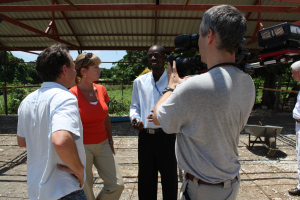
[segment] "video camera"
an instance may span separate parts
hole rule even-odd
[[[253,63],[248,63],[249,50],[244,48],[247,42],[245,37],[241,46],[236,53],[236,63],[239,63],[240,69],[250,74],[254,73],[254,69],[257,68],[263,67],[267,65],[275,65],[293,62],[292,56],[299,55],[300,53],[299,46],[300,48],[300,26],[290,23],[284,23],[267,28],[263,29],[258,32],[258,43],[260,47],[263,47],[263,49],[259,51],[259,62]],[[205,63],[201,62],[201,56],[197,56],[189,58],[178,55],[170,55],[166,60],[172,64],[174,59],[176,61],[176,65],[179,76],[182,77],[187,75],[193,73],[199,74],[207,71],[207,67]],[[175,39],[175,53],[181,53],[193,50],[199,50],[198,44],[199,34],[184,34],[182,35],[178,35]],[[244,61],[241,63],[242,59]]]
[[[205,63],[201,62],[201,56],[188,57],[184,57],[180,55],[171,55],[167,57],[167,62],[171,62],[170,63],[173,68],[173,62],[175,59],[178,75],[181,77],[183,77],[190,74],[200,74],[207,71],[207,66]],[[187,34],[179,35],[177,36],[174,41],[175,45],[175,53],[181,53],[193,50],[198,50],[199,48],[198,43],[199,37],[198,33],[196,34],[189,34],[185,33]],[[238,50],[236,54],[236,63],[240,63],[244,58],[244,57],[249,55],[249,50],[242,47],[246,44],[246,39],[244,39],[242,45]]]

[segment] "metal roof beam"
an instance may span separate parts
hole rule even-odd
[[[49,25],[48,26],[45,31],[45,33],[47,33],[48,34],[52,27],[54,23],[52,22],[54,21],[50,21]]]
[[[77,4],[76,6],[80,8],[80,11],[100,11],[104,10],[107,11],[112,10],[110,11],[117,10],[161,10],[178,11],[182,11],[182,4],[162,4],[158,5],[152,4]],[[17,5],[0,5],[0,12],[40,12],[63,11],[74,11],[73,7],[69,5],[23,5],[21,6]],[[254,12],[287,13],[287,11],[295,7],[293,6],[280,6],[248,5],[232,5],[242,12]],[[186,11],[205,11],[210,8],[216,5],[213,4],[192,4],[186,6]],[[294,10],[290,12],[294,13],[300,13],[299,9]]]
[[[299,10],[300,6],[300,4],[296,6],[295,7],[288,10],[286,11],[289,13],[296,10]]]
[[[96,46],[98,47],[92,46],[93,47],[86,46],[88,47],[84,47],[84,49],[89,50],[149,50],[149,46],[141,46],[143,47],[137,46],[108,46],[110,47]],[[43,50],[48,47],[27,47],[22,49],[38,51],[43,51]],[[164,47],[166,51],[174,51],[175,49],[175,47]],[[0,51],[2,51],[9,50],[0,46]],[[252,51],[257,51],[257,49],[249,49],[250,53]],[[76,48],[70,47],[69,50],[77,50]]]
[[[99,20],[104,19],[102,20],[109,19],[145,19],[145,20],[149,19],[151,20],[155,18],[153,17],[68,17],[68,20]],[[181,20],[202,20],[202,18],[200,17],[157,17],[158,21],[160,19],[174,20],[172,19]],[[48,21],[52,19],[50,18],[26,18],[20,19],[22,18],[16,18],[16,20],[21,21],[35,21],[44,20]],[[294,22],[294,20],[279,20],[265,19],[261,19],[262,22]],[[249,19],[246,21],[253,21],[257,22],[258,19]],[[64,20],[64,18],[55,18],[55,20]]]
[[[250,42],[246,44],[246,46],[257,42],[258,40],[256,36],[256,34],[257,34],[259,30],[263,28],[263,26],[261,22],[261,12],[258,12],[258,18],[256,27],[253,34]],[[259,5],[261,5],[261,0],[258,0],[257,3]]]
[[[40,55],[39,53],[32,52],[22,48],[18,48],[6,46],[0,42],[0,49],[2,48],[7,50],[0,50],[2,51],[21,51],[33,54]]]
[[[9,3],[20,2],[27,1],[31,1],[29,0],[0,0],[0,4]]]
[[[299,25],[300,25],[300,20],[295,22],[292,24]]]
[[[45,33],[44,32],[37,29],[28,25],[18,21],[12,18],[6,16],[0,13],[0,17],[2,17],[4,21],[5,21],[9,23],[13,24],[20,27],[33,32],[48,38],[52,39],[56,41],[64,44],[78,49],[79,47],[66,41],[60,39],[52,35]]]
[[[83,37],[88,36],[93,37],[110,36],[126,36],[131,37],[142,36],[140,37],[147,36],[155,36],[155,34],[114,34],[109,33],[105,34],[80,34],[76,36]],[[43,37],[45,36],[39,35],[0,35],[0,38],[34,38]],[[157,37],[173,37],[178,36],[178,34],[156,34]],[[61,34],[60,37],[74,37],[74,35],[70,34]],[[245,38],[252,38],[252,36],[245,36]],[[294,24],[296,24],[295,22]]]
[[[185,10],[189,2],[189,0],[186,0],[184,7],[181,9]]]
[[[77,10],[78,12],[79,8],[75,6],[72,2],[68,0],[63,0],[70,5],[76,10]],[[57,4],[59,4],[58,1]]]
[[[104,47],[98,46],[96,47],[94,46],[90,47],[84,47],[85,50],[149,50],[149,46],[139,47],[141,46],[112,46]],[[48,47],[25,47],[27,48],[22,48],[28,50],[43,51],[43,50]],[[164,47],[166,51],[174,51],[175,49],[175,47]],[[0,51],[8,50],[9,49],[0,46]],[[79,50],[77,49],[72,47],[68,47],[69,50]]]
[[[73,28],[69,21],[69,20],[63,11],[61,11],[61,13],[64,19],[68,25],[70,29],[78,43],[80,47],[81,50],[82,46],[82,45]],[[55,0],[55,3],[58,4],[59,4],[58,0]]]
[[[299,3],[299,0],[272,0],[270,1],[275,1],[286,2],[295,3]]]
[[[157,11],[155,11],[155,33],[154,40],[154,44],[157,44]]]
[[[136,36],[155,36],[156,35],[155,34],[114,34],[109,33],[105,34],[79,34],[76,36],[83,37],[88,36],[92,37],[103,36]],[[39,35],[0,35],[0,38],[27,38],[31,37],[34,38],[43,37],[45,36]],[[157,37],[166,36],[176,36],[179,34],[156,34]],[[76,37],[72,34],[61,34],[60,37]]]
[[[246,17],[247,22],[250,17],[252,13],[253,12],[249,12]],[[257,5],[259,2],[259,0],[255,0],[257,1],[252,5]]]

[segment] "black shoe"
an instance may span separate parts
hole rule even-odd
[[[300,196],[300,189],[298,189],[297,187],[289,190],[288,189],[289,194],[295,196]]]

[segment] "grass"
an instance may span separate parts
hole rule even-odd
[[[131,101],[132,93],[132,85],[124,85],[123,88],[123,96],[122,93],[122,86],[120,85],[107,85],[103,84],[106,88],[108,94],[110,98],[121,99],[119,100],[123,99],[125,101]]]
[[[116,113],[111,113],[111,115],[128,115],[129,113],[129,106],[131,101],[132,91],[132,85],[124,85],[123,88],[123,96],[122,93],[122,86],[120,85],[105,85],[103,84],[106,88],[109,96],[112,101],[112,107],[111,109]],[[5,114],[4,100],[4,96],[0,94],[0,114]],[[30,93],[40,88],[36,87],[33,87],[35,88],[26,88],[29,92]],[[8,90],[8,102],[10,98],[10,90]],[[17,114],[15,113],[8,113],[11,114]],[[119,104],[123,104],[123,106],[121,105]]]
[[[2,95],[0,95],[0,114],[5,114],[5,110],[4,101],[4,96]]]
[[[123,85],[123,96],[122,93],[122,86],[120,85],[115,85],[103,84],[106,88],[109,96],[112,101],[111,103],[113,104],[111,109],[115,113],[109,113],[112,115],[128,115],[129,113],[129,106],[131,101],[132,93],[132,85]],[[0,95],[0,114],[5,114],[4,99],[3,95]],[[257,92],[256,96],[256,103],[260,103],[262,99],[262,95],[263,91],[262,89],[259,89],[255,91]],[[280,95],[280,100],[281,102],[284,97],[286,94],[286,97],[290,94],[288,93],[281,92]],[[36,87],[33,87],[35,88],[27,88],[27,89],[30,93],[40,88]],[[10,94],[9,96],[10,90],[8,90],[8,100],[9,102]],[[281,90],[286,90],[286,87],[282,87]],[[292,90],[292,87],[289,87],[288,90]]]

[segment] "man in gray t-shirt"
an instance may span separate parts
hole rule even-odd
[[[226,5],[221,5],[209,9],[203,16],[199,32],[199,39],[198,43],[202,60],[208,66],[208,72],[188,78],[182,79],[178,76],[176,68],[176,62],[173,62],[173,69],[168,62],[168,88],[156,105],[154,111],[153,120],[156,125],[160,124],[166,133],[177,133],[176,150],[176,154],[178,166],[186,172],[185,179],[181,187],[180,199],[197,199],[200,197],[204,199],[236,199],[239,188],[240,182],[239,172],[240,166],[238,159],[238,149],[239,135],[247,121],[253,106],[255,99],[255,88],[251,77],[237,68],[235,61],[235,53],[237,49],[241,44],[247,28],[246,21],[242,15],[236,8]]]

